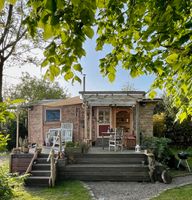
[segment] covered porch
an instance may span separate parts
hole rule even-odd
[[[123,130],[123,147],[126,149],[131,149],[135,148],[136,144],[140,144],[140,124],[139,126],[140,121],[139,117],[141,102],[144,98],[145,92],[139,91],[118,91],[120,92],[114,91],[85,91],[80,93],[82,96],[83,101],[84,117],[84,140],[88,141],[94,146],[108,146],[109,142],[109,139],[111,135],[117,128]]]

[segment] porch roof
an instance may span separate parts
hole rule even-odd
[[[131,106],[135,105],[137,101],[139,101],[143,100],[144,97],[145,99],[145,92],[143,91],[83,91],[79,93],[82,94],[83,100],[85,102],[89,105],[94,106]]]

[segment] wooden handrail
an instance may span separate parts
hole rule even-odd
[[[38,153],[40,152],[36,149],[38,148],[35,148],[35,151],[32,159],[25,173],[25,174],[29,174],[27,173],[31,172],[33,163],[36,158],[37,160]]]
[[[51,174],[49,180],[49,185],[50,187],[54,187],[55,186],[56,176],[56,167],[58,158],[61,156],[62,146],[61,135],[61,131],[59,130],[55,140],[50,150],[49,157],[48,155],[47,161],[48,163],[50,159],[51,169]],[[57,156],[55,159],[55,153],[54,148],[56,143],[59,138],[59,151]]]

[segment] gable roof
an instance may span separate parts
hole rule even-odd
[[[80,96],[76,96],[74,97],[73,97],[65,99],[62,99],[52,102],[42,104],[45,106],[52,107],[66,106],[69,105],[75,105],[82,104],[83,102],[81,98],[80,100]]]

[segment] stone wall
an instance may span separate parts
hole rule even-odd
[[[143,136],[153,136],[153,113],[155,105],[154,103],[144,103],[140,105],[139,110],[139,126],[140,132],[141,132]]]

